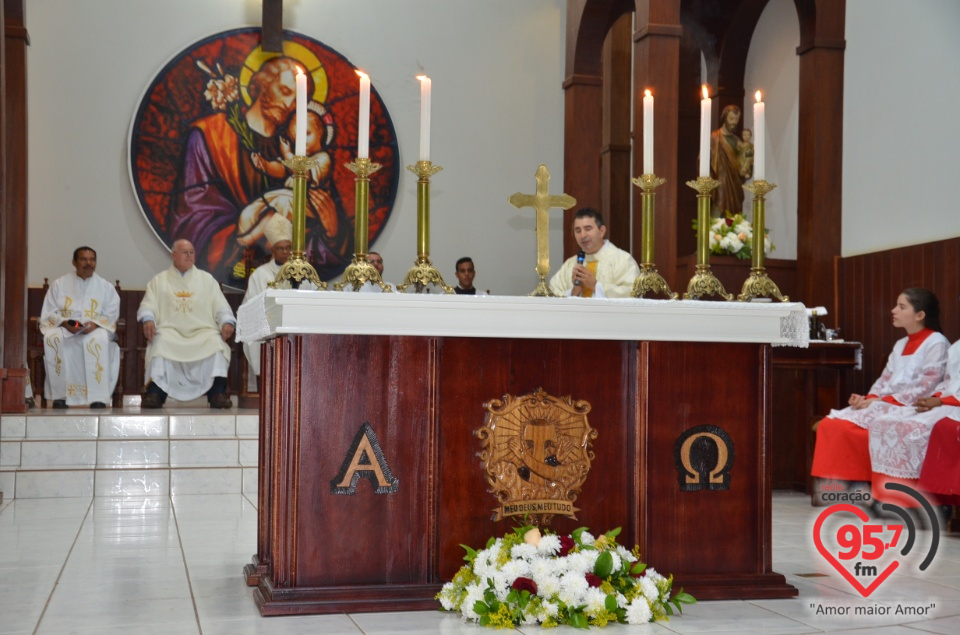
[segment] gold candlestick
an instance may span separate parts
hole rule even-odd
[[[369,176],[382,168],[381,164],[371,162],[369,158],[358,158],[353,162],[344,165],[356,175],[355,186],[355,251],[353,260],[347,268],[341,281],[334,284],[334,289],[341,292],[346,285],[352,285],[354,291],[358,291],[365,283],[370,282],[377,284],[383,292],[392,292],[392,285],[384,283],[376,269],[367,261],[367,253],[369,233],[368,223],[369,209]]]
[[[416,292],[420,293],[427,284],[433,284],[440,287],[444,292],[450,294],[454,293],[453,287],[446,284],[438,270],[434,268],[430,260],[429,249],[430,215],[430,177],[443,169],[429,161],[419,161],[414,165],[406,168],[418,176],[417,203],[418,221],[417,244],[418,256],[413,267],[409,270],[403,282],[397,287],[397,291],[405,291],[411,284],[415,285]]]
[[[726,292],[722,284],[712,273],[709,263],[709,244],[711,192],[719,186],[719,181],[706,176],[699,176],[696,181],[687,181],[687,185],[698,192],[697,197],[698,219],[697,244],[697,259],[696,272],[689,282],[687,292],[683,294],[683,299],[699,299],[706,296],[717,295],[728,301],[733,299],[733,295]]]
[[[631,296],[639,298],[643,297],[648,293],[662,293],[671,299],[676,299],[680,296],[671,290],[663,277],[658,273],[654,261],[654,214],[655,210],[654,201],[656,188],[665,183],[667,179],[659,178],[652,174],[643,174],[640,178],[632,178],[631,182],[642,189],[642,250],[640,267],[641,271],[634,284]]]
[[[753,195],[753,226],[751,272],[749,277],[744,283],[741,293],[737,297],[738,301],[749,301],[754,298],[761,297],[773,297],[784,302],[789,301],[789,297],[782,295],[778,287],[767,275],[764,266],[765,250],[765,195],[776,187],[776,184],[761,180],[756,180],[742,187]]]
[[[320,280],[313,266],[304,258],[305,238],[306,174],[311,168],[317,165],[317,161],[301,154],[281,162],[293,172],[294,177],[293,194],[293,210],[291,252],[291,256],[281,267],[274,281],[267,285],[272,288],[278,288],[287,285],[297,289],[304,280],[309,280],[319,289],[323,290],[327,289],[327,283]]]

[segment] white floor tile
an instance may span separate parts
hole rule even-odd
[[[451,614],[437,611],[261,618],[241,572],[256,550],[257,516],[254,499],[238,493],[222,494],[137,497],[131,495],[53,499],[17,499],[0,507],[0,633],[70,633],[107,635],[148,632],[160,623],[167,634],[264,634],[387,635],[393,633],[437,633],[456,635],[490,632]],[[869,598],[862,598],[812,548],[812,526],[818,513],[803,496],[777,493],[774,499],[774,567],[799,589],[800,598],[698,603],[667,623],[636,627],[611,625],[602,632],[661,635],[672,633],[791,634],[820,632],[895,635],[924,632],[950,634],[960,631],[960,538],[944,535],[934,565],[926,572],[899,570]],[[936,606],[928,617],[908,616],[817,615],[816,607],[914,606],[934,602]],[[523,627],[513,632],[541,635],[542,629]],[[573,635],[573,629],[562,628],[550,631],[558,635]],[[925,537],[919,536],[917,550],[925,550]],[[825,577],[803,575],[824,572]]]

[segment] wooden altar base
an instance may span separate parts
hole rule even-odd
[[[550,528],[565,533],[584,525],[596,533],[622,526],[621,545],[640,544],[642,559],[699,599],[786,598],[798,593],[771,569],[770,348],[768,344],[394,336],[322,335],[287,335],[266,342],[263,351],[259,478],[259,524],[257,554],[244,571],[262,615],[436,609],[435,592],[463,565],[461,543],[481,548],[489,537],[510,531],[515,522],[490,520],[496,501],[488,492],[477,454],[481,446],[473,433],[484,424],[483,402],[542,389],[551,395],[590,402],[589,423],[598,431],[592,468],[576,502],[578,520],[556,516]],[[726,433],[733,461],[727,489],[680,490],[690,475],[679,471],[674,449],[683,432],[705,424]],[[396,478],[395,492],[374,493],[374,472],[364,471],[349,494],[336,487],[362,440],[372,431],[388,477]],[[372,466],[374,458],[363,452],[359,464]]]

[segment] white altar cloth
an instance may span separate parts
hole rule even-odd
[[[518,296],[475,296],[389,293],[375,294],[267,289],[239,308],[237,340],[256,341],[287,334],[339,334],[467,337],[767,343],[777,346],[808,347],[809,328],[803,303],[678,301],[641,299],[553,298]]]

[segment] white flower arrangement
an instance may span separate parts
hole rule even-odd
[[[674,614],[673,607],[682,614],[682,604],[693,604],[696,600],[682,590],[671,597],[673,578],[663,576],[639,561],[639,546],[630,551],[615,542],[620,529],[615,529],[595,538],[583,527],[566,536],[541,532],[537,527],[523,526],[500,538],[491,538],[484,549],[477,551],[465,545],[467,562],[436,596],[445,610],[460,612],[464,619],[484,626],[508,628],[519,625],[540,625],[550,627],[566,624],[577,628],[602,627],[611,622],[642,624],[652,621],[664,621]]]
[[[709,243],[708,247],[711,253],[717,255],[732,255],[739,259],[749,260],[752,256],[753,226],[742,214],[727,214],[712,220],[709,230]],[[764,253],[767,254],[776,248],[770,240],[767,232],[765,229],[764,238]],[[697,221],[693,220],[693,229],[697,230]]]

